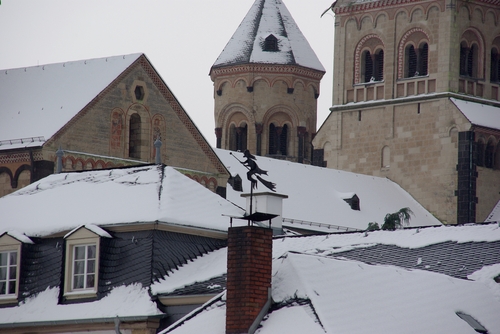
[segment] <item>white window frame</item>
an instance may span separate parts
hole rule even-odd
[[[21,247],[22,243],[18,240],[6,234],[0,237],[0,253],[5,253],[9,254],[12,252],[16,252],[16,265],[15,263],[16,271],[15,283],[16,282],[15,290],[11,293],[0,294],[0,304],[5,304],[15,302],[17,302],[19,291],[20,275]],[[13,281],[10,278],[9,280],[10,268],[8,268],[13,266],[8,264],[10,264],[10,256],[8,256],[7,263],[7,272],[6,281],[7,285],[6,289],[8,289],[9,281]]]
[[[65,269],[64,292],[64,297],[67,299],[71,299],[92,298],[97,297],[97,292],[99,276],[100,237],[93,232],[83,227],[66,237],[66,252]],[[93,286],[86,286],[86,276],[88,272],[87,264],[88,260],[87,254],[88,248],[85,248],[84,277],[84,288],[74,288],[75,264],[75,258],[76,248],[84,246],[95,246],[94,273],[94,282]]]

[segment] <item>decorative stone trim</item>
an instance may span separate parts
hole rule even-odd
[[[321,80],[325,72],[294,65],[283,65],[249,64],[241,65],[222,67],[213,67],[210,74],[213,81],[213,77],[239,74],[254,73],[256,72],[268,74],[291,74],[303,76],[312,79],[317,80]]]

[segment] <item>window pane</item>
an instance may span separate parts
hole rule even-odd
[[[75,275],[73,279],[73,289],[83,289],[84,277],[83,275],[79,275],[77,276]]]
[[[95,259],[96,257],[96,246],[94,245],[90,245],[92,246],[88,246],[88,256],[87,254],[88,259]]]
[[[0,253],[0,266],[6,266],[7,264],[7,259],[8,253],[7,253],[3,252],[5,253]]]
[[[15,266],[11,266],[10,268],[9,277],[11,280],[15,280],[16,279],[17,267]]]
[[[1,269],[0,267],[0,280],[6,280],[7,274],[7,269],[6,267],[2,267]]]
[[[85,246],[78,246],[74,248],[75,255],[75,259],[77,260],[84,259],[85,257]]]
[[[0,282],[0,295],[6,294],[6,282],[4,281],[5,282]]]
[[[16,281],[10,281],[9,284],[9,289],[8,293],[11,294],[15,294],[16,290]]]
[[[77,274],[84,274],[84,261],[75,261],[74,266],[74,273]]]
[[[10,252],[10,265],[16,265],[17,263],[17,252]]]
[[[95,260],[89,260],[87,263],[87,273],[95,273]]]
[[[91,274],[93,275],[87,275],[86,287],[89,288],[93,288],[94,286],[95,279],[95,275]]]

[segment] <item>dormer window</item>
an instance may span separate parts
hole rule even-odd
[[[359,197],[355,194],[354,195],[342,199],[350,206],[352,210],[360,211],[360,204]]]
[[[0,236],[0,304],[5,304],[16,303],[19,291],[21,247],[22,243],[34,243],[27,237],[19,233],[11,232],[6,232]]]
[[[94,225],[87,226],[81,226],[71,231],[65,236],[66,246],[65,280],[64,289],[64,296],[66,299],[97,298],[97,292],[99,269],[100,237],[111,237],[106,231]]]
[[[278,46],[278,40],[275,36],[271,34],[265,39],[264,44],[264,51],[268,51],[272,52],[279,51]]]

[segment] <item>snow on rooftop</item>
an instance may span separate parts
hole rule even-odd
[[[409,327],[413,333],[428,333],[439,332],[444,329],[449,333],[471,333],[471,327],[454,313],[460,311],[471,315],[492,333],[500,333],[500,304],[483,284],[419,270],[408,270],[391,266],[376,266],[354,261],[346,261],[309,255],[288,253],[285,258],[275,260],[273,268],[272,297],[277,303],[291,299],[300,298],[309,299],[314,307],[317,315],[327,333],[399,333],[408,332]],[[267,324],[263,322],[264,329]]]
[[[6,234],[10,236],[23,243],[28,244],[33,244],[33,241],[27,236],[23,233],[20,232],[16,230],[10,230],[0,234],[0,237],[5,234]]]
[[[141,222],[160,222],[221,231],[226,231],[229,224],[229,219],[221,214],[242,216],[244,211],[236,206],[170,167],[164,167],[155,165],[107,170],[101,170],[55,174],[47,177],[13,193],[0,198],[0,231],[15,229],[23,232],[30,236],[44,236],[63,231],[69,231],[78,226],[93,224],[102,227],[108,225]]]
[[[486,127],[494,129],[500,129],[500,108],[480,103],[466,101],[461,99],[451,98],[451,100],[456,106],[472,124]]]
[[[495,206],[492,211],[485,220],[485,222],[500,222],[500,199]]]
[[[132,54],[128,55],[96,59],[84,60],[14,69],[8,69],[0,70],[0,113],[3,119],[0,123],[0,150],[34,146],[40,146],[44,141],[49,139],[103,90],[121,73],[143,54]]]
[[[5,308],[0,309],[1,324],[11,324],[27,322],[39,322],[66,321],[70,320],[74,321],[90,319],[96,319],[122,317],[128,317],[151,316],[163,314],[157,307],[155,302],[151,301],[147,288],[143,288],[141,284],[134,284],[132,285],[116,287],[106,296],[99,300],[91,302],[70,304],[59,304],[59,288],[55,287],[49,288],[33,297],[29,298],[18,306]]]
[[[340,226],[354,229],[365,230],[370,222],[377,222],[381,227],[386,214],[396,212],[402,208],[408,207],[415,213],[411,217],[410,226],[419,226],[442,225],[438,220],[397,184],[386,178],[364,175],[338,170],[313,166],[258,156],[257,163],[261,169],[268,171],[268,175],[262,178],[276,183],[276,192],[290,197],[283,200],[283,217],[289,220],[319,223],[327,226],[318,226],[307,224],[302,226],[298,223],[291,224],[285,221],[284,225],[312,230],[332,232],[329,226]],[[246,177],[247,169],[234,158],[245,161],[242,153],[219,149],[215,149],[216,153],[232,175],[238,175],[242,178],[243,192],[249,192],[249,182]],[[245,199],[228,184],[227,189],[227,198],[232,202],[245,208]],[[344,199],[351,198],[355,193],[358,197],[360,202],[360,210],[353,210]],[[268,191],[263,185],[259,184],[258,191]]]
[[[290,14],[283,2],[279,0],[256,0],[216,61],[213,66],[215,67],[246,63],[258,63],[298,65],[321,71],[326,71],[322,65]],[[271,34],[278,39],[278,51],[264,51],[264,41]]]
[[[308,254],[314,254],[329,255],[355,248],[370,247],[377,244],[394,245],[404,248],[418,248],[449,241],[461,243],[470,242],[488,242],[500,240],[500,227],[496,224],[488,224],[484,225],[454,226],[429,227],[418,229],[411,229],[391,231],[374,231],[367,233],[343,233],[317,236],[287,237],[273,239],[273,258],[276,259],[288,252],[298,252]],[[153,294],[168,293],[196,282],[203,282],[227,273],[227,247],[200,257],[172,272],[167,277],[152,285],[151,289]]]
[[[470,333],[474,330],[464,321],[455,314],[459,311],[468,314],[488,329],[488,333],[500,333],[500,302],[482,282],[459,279],[440,274],[418,270],[409,270],[392,266],[371,265],[355,261],[342,260],[309,254],[289,253],[273,260],[272,297],[275,304],[285,305],[273,311],[265,317],[256,333],[263,334],[280,332],[293,333],[407,333],[410,328],[412,333],[433,333],[437,332],[462,333]],[[178,326],[173,326],[163,332],[176,334],[201,332],[209,334],[223,334],[224,330],[226,308],[224,301],[219,300]]]

